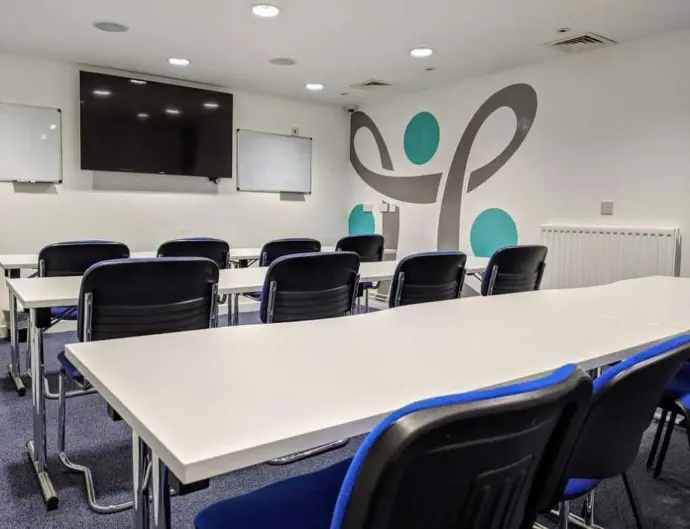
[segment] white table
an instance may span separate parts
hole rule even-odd
[[[46,458],[46,445],[45,410],[46,388],[44,383],[43,362],[43,330],[37,326],[37,310],[46,308],[77,305],[82,278],[77,276],[70,277],[10,278],[6,279],[11,298],[29,310],[30,364],[32,377],[33,423],[33,439],[28,444],[31,459],[38,476],[44,498],[48,501],[55,501],[56,496],[45,464]],[[238,323],[237,299],[239,295],[261,290],[268,267],[225,269],[220,271],[218,294],[231,296],[231,313],[228,318],[234,325]],[[381,281],[391,279],[398,261],[360,263],[360,281]],[[467,262],[466,268],[468,273],[475,273],[484,269],[488,263],[488,259],[470,257]]]
[[[403,307],[354,317],[275,325],[222,328],[166,335],[67,345],[67,356],[133,429],[135,485],[141,483],[140,455],[150,453],[152,463],[151,484],[155,529],[169,527],[169,489],[164,486],[166,467],[183,483],[193,483],[283,455],[367,432],[389,412],[407,403],[437,395],[469,391],[541,374],[573,361],[588,370],[619,360],[652,343],[690,330],[690,320],[678,325],[648,324],[596,313],[596,307],[573,290],[463,299]],[[135,492],[135,527],[147,527],[147,497],[138,487]],[[672,301],[662,295],[645,299],[650,311],[663,315],[671,303],[680,303],[680,293]],[[633,282],[615,289],[621,297],[638,287]],[[188,381],[170,393],[170,380]],[[190,349],[196,352],[195,363],[187,362]],[[209,406],[208,395],[213,394],[214,404]]]

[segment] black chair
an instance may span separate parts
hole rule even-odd
[[[631,480],[627,472],[637,455],[643,434],[649,426],[664,388],[690,355],[690,335],[674,338],[649,348],[606,370],[594,383],[594,395],[565,472],[567,484],[560,498],[560,529],[567,529],[569,518],[569,500],[587,495],[583,512],[585,520],[577,519],[579,525],[593,526],[593,511],[594,491],[601,480],[617,476],[622,476],[638,528],[643,528],[642,515]]]
[[[171,240],[163,243],[159,248],[157,252],[157,257],[204,257],[210,259],[216,263],[219,269],[226,269],[230,268],[230,249],[229,244],[222,239],[198,237],[196,238],[186,238]]]
[[[378,234],[363,234],[361,235],[352,235],[341,238],[337,243],[335,249],[337,251],[350,251],[360,255],[360,262],[379,262],[383,260],[385,242],[383,236]],[[364,295],[365,301],[365,312],[368,312],[369,305],[368,290],[375,287],[374,283],[370,282],[361,282],[358,288],[357,300],[360,300]]]
[[[215,326],[217,322],[217,288],[219,273],[217,264],[207,258],[158,258],[117,260],[97,264],[87,270],[82,281],[79,298],[79,311],[77,338],[83,342],[202,329]],[[63,352],[57,356],[61,365],[59,383],[58,424],[58,454],[62,463],[69,469],[83,474],[86,484],[89,507],[99,513],[117,512],[131,507],[132,501],[113,505],[102,505],[97,502],[91,471],[88,467],[71,462],[65,451],[66,387],[69,378],[85,390],[93,391],[87,380],[69,361]],[[119,419],[110,407],[108,412],[114,420]]]
[[[456,251],[437,251],[416,254],[403,258],[397,266],[392,280],[389,297],[389,307],[453,299],[460,297],[466,274],[466,254]]]
[[[390,414],[366,437],[353,458],[318,471],[278,482],[250,493],[222,501],[203,510],[195,519],[195,529],[223,529],[231,527],[246,529],[487,529],[527,529],[535,521],[538,505],[556,492],[559,483],[552,476],[560,475],[591,396],[591,379],[575,366],[566,366],[545,377],[492,389],[428,399],[408,405]]]
[[[538,290],[543,277],[547,248],[539,245],[522,245],[502,248],[496,251],[490,259],[483,276],[481,287],[481,295],[491,295],[524,292]]]
[[[316,252],[321,252],[321,243],[317,240],[309,238],[290,238],[286,239],[280,239],[271,241],[265,244],[262,248],[259,260],[259,266],[268,266],[273,263],[276,259],[287,255]]]
[[[352,252],[327,252],[289,255],[278,258],[268,268],[261,293],[260,318],[263,323],[275,323],[322,319],[349,315],[353,312],[358,285],[359,256]],[[279,465],[288,464],[332,450],[339,448],[348,443],[345,439],[269,461]]]

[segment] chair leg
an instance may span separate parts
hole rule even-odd
[[[666,431],[664,437],[659,455],[653,475],[654,479],[658,478],[662,470],[663,466],[670,442],[672,434],[674,429],[675,423],[677,417],[677,413],[674,409],[671,413],[670,418],[666,427]]]
[[[369,289],[365,289],[364,292],[365,309],[365,313],[368,313],[369,311]]]
[[[568,529],[569,525],[569,518],[570,514],[569,503],[568,501],[563,501],[559,503],[559,522],[558,529]]]
[[[668,408],[664,407],[661,414],[655,434],[655,435],[648,458],[646,465],[647,470],[651,468],[654,462],[663,431],[669,411]]]
[[[632,509],[635,520],[636,521],[637,529],[644,529],[644,525],[643,521],[642,512],[640,508],[636,493],[631,480],[626,471],[622,475],[622,476],[628,497],[631,504]]]
[[[66,389],[67,375],[65,371],[61,369],[58,384],[58,453],[61,463],[70,470],[83,474],[86,486],[87,494],[87,500],[90,508],[95,512],[101,514],[108,514],[122,511],[132,508],[133,501],[124,502],[119,504],[105,505],[99,504],[97,500],[91,470],[87,467],[71,462],[65,452],[66,436],[66,408],[67,394]]]
[[[266,463],[273,465],[285,465],[297,462],[298,461],[344,447],[348,443],[348,439],[344,439],[318,446],[313,448],[270,460]]]
[[[595,488],[587,494],[583,503],[583,519],[585,524],[589,527],[594,527],[594,508],[595,492]]]

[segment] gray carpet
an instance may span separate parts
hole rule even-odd
[[[0,496],[1,502],[0,529],[20,528],[83,529],[123,529],[132,527],[131,511],[110,515],[96,515],[88,509],[81,475],[68,473],[54,457],[57,426],[56,401],[48,401],[47,407],[49,460],[52,478],[60,499],[60,509],[46,513],[37,485],[26,456],[25,443],[31,436],[31,394],[21,398],[16,396],[7,377],[3,376],[0,383]],[[68,403],[67,433],[68,451],[74,461],[93,467],[98,497],[103,501],[115,502],[130,499],[131,456],[130,451],[130,432],[126,424],[113,422],[107,417],[105,404],[98,395],[71,399]],[[632,471],[648,524],[648,529],[685,529],[690,527],[690,451],[684,430],[676,432],[670,447],[664,472],[658,481],[643,469],[652,434],[651,429],[645,437],[639,458]],[[353,440],[343,449],[293,465],[282,467],[259,465],[212,480],[210,488],[195,494],[172,500],[173,528],[191,528],[194,516],[202,508],[218,500],[245,492],[288,477],[320,468],[350,456],[356,449],[359,440]],[[609,529],[626,529],[635,527],[622,484],[618,478],[600,486],[596,506],[596,521]],[[75,340],[74,333],[67,332],[46,335],[45,344],[47,372],[57,371],[56,356],[65,343]],[[0,340],[0,359],[5,366],[9,353],[6,342]],[[242,324],[256,323],[256,314],[243,314]]]

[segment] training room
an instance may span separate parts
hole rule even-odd
[[[682,239],[690,233],[690,6],[686,0],[512,0],[269,0],[270,4],[243,0],[0,0],[0,508],[0,529],[688,529],[690,523],[690,264]]]

